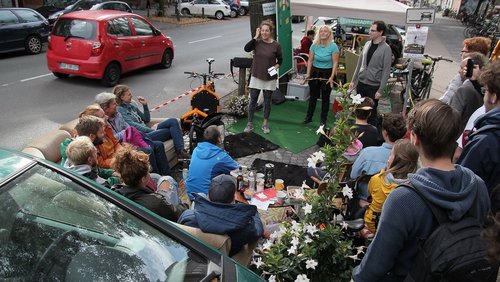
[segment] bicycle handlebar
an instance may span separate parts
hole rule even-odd
[[[184,72],[184,74],[187,74],[193,77],[204,77],[215,78],[219,76],[223,76],[226,74],[224,73],[214,73],[208,74],[204,73],[188,72]]]
[[[427,54],[424,54],[424,57],[431,60],[436,62],[439,61],[443,60],[449,62],[453,62],[453,60],[440,56],[436,57],[433,57]]]

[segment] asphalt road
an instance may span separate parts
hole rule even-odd
[[[99,81],[76,77],[65,79],[58,79],[51,74],[46,67],[45,50],[42,54],[32,56],[19,53],[0,55],[0,145],[20,150],[31,140],[50,130],[58,128],[62,124],[75,118],[84,107],[92,103],[95,95],[103,91],[111,91],[111,89],[101,85]],[[155,23],[159,29],[172,37],[175,45],[175,57],[171,69],[148,68],[124,75],[120,82],[131,87],[135,95],[141,95],[147,98],[151,108],[161,104],[199,85],[199,81],[186,78],[184,71],[205,72],[209,69],[205,59],[209,57],[215,58],[214,71],[229,73],[229,58],[246,55],[242,48],[250,38],[249,16],[236,19],[214,21],[204,24],[171,28],[172,24]],[[431,26],[428,38],[427,52],[433,55],[441,55],[454,59],[455,63],[441,63],[435,74],[432,96],[438,97],[457,70],[462,41],[462,26],[454,20],[446,18],[437,18],[435,25]],[[153,113],[154,117],[177,117],[189,110],[189,98],[185,97]],[[216,81],[217,92],[223,97],[238,87],[230,77]],[[293,24],[293,46],[297,46],[302,36],[300,30],[304,28],[303,24]]]

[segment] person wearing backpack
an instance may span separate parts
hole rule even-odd
[[[408,128],[410,132],[410,141],[416,146],[419,156],[421,167],[416,173],[408,175],[409,183],[405,186],[400,185],[390,193],[384,205],[376,234],[360,264],[353,271],[353,280],[358,281],[404,281],[407,277],[415,263],[418,254],[422,239],[428,238],[439,225],[430,207],[432,205],[443,212],[448,221],[459,222],[465,217],[469,217],[483,225],[490,208],[490,203],[487,189],[483,181],[470,170],[464,167],[452,164],[452,159],[455,149],[455,142],[460,126],[460,116],[448,105],[436,99],[428,99],[417,104],[408,115]],[[406,281],[441,281],[439,280],[413,280]],[[426,269],[419,270],[425,274],[430,271]],[[469,277],[470,281],[479,281]]]

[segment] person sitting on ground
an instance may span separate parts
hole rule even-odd
[[[378,131],[376,127],[368,123],[368,120],[372,112],[374,105],[374,101],[369,97],[364,97],[364,99],[355,109],[355,121],[353,130],[358,138],[361,142],[363,144],[363,148],[380,145],[378,139],[379,135]]]
[[[490,48],[491,42],[490,38],[482,37],[475,37],[471,38],[468,38],[463,41],[463,48],[461,52],[461,60],[465,59],[469,54],[469,53],[478,52],[486,56],[487,56]],[[465,77],[462,73],[463,69],[466,66],[461,66],[459,70],[457,75],[452,79],[446,88],[444,94],[438,99],[440,100],[448,104],[449,104],[450,100],[455,94],[457,90],[463,83],[465,81]]]
[[[370,237],[370,234],[375,234],[377,225],[377,219],[382,211],[382,207],[389,193],[399,185],[407,180],[409,173],[415,173],[418,166],[418,152],[408,139],[400,139],[395,142],[391,151],[391,153],[387,162],[387,170],[381,170],[381,172],[373,176],[368,183],[368,192],[370,193],[372,200],[368,206],[364,216],[365,226],[365,230],[361,232],[365,238]]]
[[[472,170],[476,174],[483,179],[490,191],[496,186],[500,184],[500,101],[499,97],[500,93],[500,62],[496,62],[487,66],[481,74],[479,79],[485,88],[484,103],[486,113],[478,118],[474,123],[474,129],[468,137],[468,141],[457,163]]]
[[[428,202],[443,210],[449,221],[456,221],[467,215],[477,219],[480,225],[484,223],[490,208],[488,192],[484,182],[470,170],[459,165],[454,165],[451,160],[455,147],[455,139],[459,132],[460,120],[459,114],[448,105],[436,99],[428,99],[418,103],[408,114],[408,126],[410,130],[411,142],[417,149],[421,166],[415,174],[408,174],[409,182],[413,188],[400,186],[393,190],[387,198],[384,204],[376,235],[367,250],[359,266],[353,269],[353,278],[355,282],[370,281],[403,281],[410,271],[419,251],[422,238],[428,238],[438,225],[429,206]]]
[[[227,152],[220,148],[222,142],[221,133],[216,125],[211,125],[205,129],[203,136],[205,141],[198,143],[193,152],[186,181],[186,190],[190,199],[193,199],[192,193],[202,193],[207,194],[212,179],[219,174],[229,174],[231,170],[237,169],[240,166],[229,156]]]
[[[256,207],[255,205],[239,204],[235,204],[236,182],[232,176],[221,174],[212,179],[208,193],[208,199],[203,195],[195,194],[194,209],[186,210],[179,218],[178,223],[189,226],[199,228],[204,232],[218,234],[227,234],[231,239],[231,249],[228,256],[231,256],[239,252],[244,245],[257,240],[264,235],[264,228]]]
[[[475,52],[470,54],[463,60],[466,61],[470,59],[474,62],[474,69],[471,77],[462,84],[457,90],[457,91],[453,97],[451,97],[449,105],[460,113],[461,117],[461,123],[460,132],[464,132],[463,131],[469,118],[473,113],[476,110],[483,105],[483,99],[482,86],[478,80],[480,74],[482,70],[487,63],[487,58],[479,53]],[[463,71],[466,72],[466,67]]]
[[[112,184],[108,183],[105,179],[99,176],[98,159],[98,155],[97,150],[92,141],[88,136],[77,136],[66,148],[67,162],[63,163],[65,167],[76,172],[81,175],[90,179],[98,183],[106,186],[111,187]]]
[[[117,110],[116,96],[113,93],[103,92],[96,95],[95,100],[96,104],[98,104],[104,112],[107,118],[107,123],[111,128],[115,137],[122,143],[124,142],[124,133],[130,126],[123,117]],[[159,141],[155,141],[148,138],[143,138],[149,147],[141,147],[137,149],[148,154],[152,168],[152,171],[161,175],[170,175],[170,168],[163,142]]]
[[[120,150],[116,153],[111,165],[116,171],[120,173],[122,179],[125,185],[118,188],[117,192],[137,203],[145,207],[159,215],[171,221],[177,221],[179,217],[189,206],[180,202],[178,194],[177,185],[169,185],[164,189],[159,189],[155,192],[146,186],[150,179],[150,167],[148,157],[146,153],[135,150],[131,144],[124,144]]]
[[[133,126],[148,136],[151,140],[164,142],[173,138],[174,145],[179,159],[189,159],[190,157],[188,153],[184,150],[183,134],[179,122],[176,118],[169,118],[157,124],[155,129],[148,127],[147,124],[151,119],[147,101],[144,97],[140,96],[137,97],[137,101],[144,107],[142,113],[136,106],[132,104],[132,93],[130,88],[125,85],[118,85],[114,87],[113,92],[116,96],[116,101],[118,105],[118,110],[129,125]]]
[[[388,113],[383,115],[382,128],[382,134],[384,142],[381,146],[364,148],[354,163],[350,175],[351,179],[356,179],[363,175],[373,175],[379,172],[386,167],[387,161],[389,158],[394,142],[404,137],[406,132],[406,126],[404,118],[400,114]],[[367,183],[361,181],[358,186],[358,192],[360,199],[360,205],[366,205],[369,196]]]

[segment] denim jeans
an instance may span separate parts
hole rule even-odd
[[[261,90],[260,89],[250,88],[250,101],[248,109],[248,122],[253,122],[253,118],[255,111],[257,103],[258,98]],[[271,100],[273,91],[269,90],[263,90],[264,100],[263,108],[264,112],[264,119],[269,119],[271,107]]]
[[[168,118],[158,124],[157,128],[153,131],[146,134],[149,138],[155,141],[159,141],[164,142],[168,140],[173,139],[175,150],[178,152],[182,151],[184,148],[183,134],[178,121],[176,118]]]
[[[177,182],[170,176],[162,176],[158,178],[158,176],[157,175],[151,174],[151,178],[156,181],[157,185],[157,189],[156,192],[164,196],[167,202],[172,205],[179,205],[181,202],[179,196],[178,187],[179,187]],[[160,184],[164,181],[165,181],[169,182],[171,190],[169,191],[164,190],[159,188]]]
[[[152,167],[152,171],[161,175],[170,175],[170,170],[169,163],[167,158],[163,143],[159,141],[145,140],[151,148],[138,148],[138,150],[142,151],[149,155],[149,159],[151,167]]]

